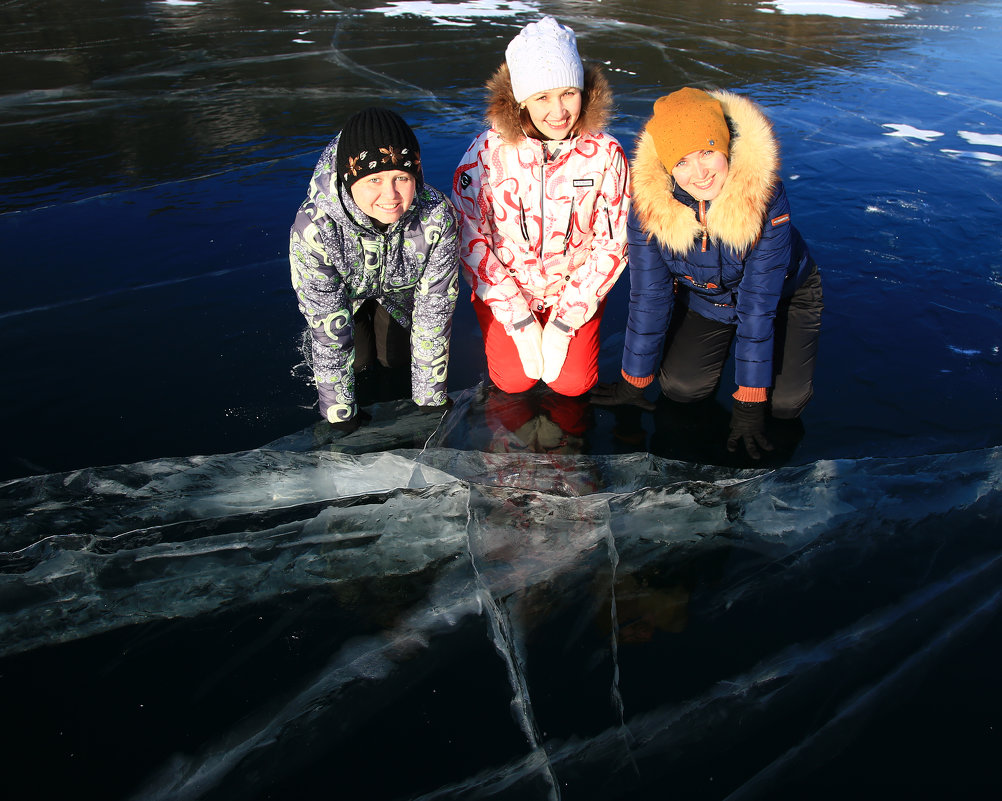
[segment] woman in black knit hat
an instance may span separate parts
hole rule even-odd
[[[368,108],[352,116],[322,154],[291,230],[290,255],[292,283],[311,334],[312,360],[322,416],[337,428],[352,431],[363,421],[355,396],[355,374],[378,362],[387,368],[411,364],[411,398],[422,410],[443,411],[447,403],[446,385],[452,317],[457,297],[456,213],[442,193],[422,181],[420,149],[414,132],[400,116],[384,108]]]

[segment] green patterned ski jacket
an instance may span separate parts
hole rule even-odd
[[[455,210],[442,193],[427,185],[421,185],[409,210],[383,232],[376,228],[337,180],[333,168],[338,138],[326,147],[316,167],[306,200],[301,206],[291,230],[290,247],[291,280],[312,336],[312,360],[322,416],[332,423],[347,420],[355,416],[353,315],[366,299],[376,299],[398,323],[411,331],[411,378],[413,402],[423,407],[445,404],[451,323],[458,293],[457,222]]]

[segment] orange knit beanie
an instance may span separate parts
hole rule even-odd
[[[655,102],[653,115],[646,125],[646,130],[652,136],[657,154],[664,167],[670,172],[683,157],[697,150],[715,150],[728,156],[730,134],[720,102],[703,90],[687,87],[660,98]]]

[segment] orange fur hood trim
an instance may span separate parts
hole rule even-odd
[[[710,95],[720,102],[732,133],[728,176],[720,195],[710,203],[707,215],[707,232],[714,241],[738,251],[745,251],[755,244],[762,232],[768,207],[779,177],[779,146],[770,122],[755,102],[727,91],[710,91]],[[631,162],[632,192],[635,213],[646,231],[678,255],[689,251],[703,231],[692,209],[672,197],[673,181],[669,172],[658,158],[652,137],[644,129],[638,138],[634,157]]]
[[[509,69],[506,63],[502,64],[486,84],[487,93],[486,123],[497,131],[507,143],[514,144],[527,137],[520,122],[520,107],[513,94]],[[613,93],[607,80],[598,67],[586,66],[583,91],[584,111],[577,127],[578,133],[585,132],[597,133],[604,132],[613,107]]]

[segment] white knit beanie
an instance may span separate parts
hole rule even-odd
[[[538,22],[527,24],[506,48],[506,60],[510,74],[513,92],[517,102],[521,103],[534,94],[556,88],[569,87],[584,88],[584,69],[577,50],[575,34],[570,28],[560,25],[554,18],[547,16]]]

